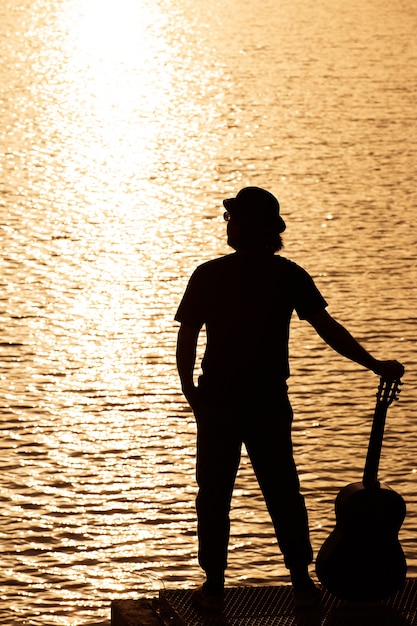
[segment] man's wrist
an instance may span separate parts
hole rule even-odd
[[[374,358],[375,357],[370,357],[369,364],[367,367],[368,369],[376,374],[378,374],[378,370],[380,365],[380,361]]]

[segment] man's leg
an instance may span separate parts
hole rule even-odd
[[[303,496],[300,492],[299,480],[293,456],[291,437],[292,410],[288,400],[283,400],[275,406],[262,407],[262,415],[246,415],[245,424],[245,444],[274,525],[278,542],[287,568],[298,578],[302,578],[301,572],[306,572],[313,556],[309,535],[308,518]]]
[[[240,433],[236,431],[231,411],[218,405],[200,404],[196,414],[198,432],[197,441],[197,469],[196,474],[199,490],[196,501],[198,524],[199,554],[199,562],[207,577],[206,586],[207,591],[218,592],[224,588],[224,574],[227,564],[227,554],[230,526],[229,511],[235,479],[240,462],[241,444]]]

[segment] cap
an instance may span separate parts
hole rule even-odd
[[[283,232],[286,228],[286,224],[280,215],[280,206],[276,197],[268,191],[258,187],[245,187],[239,191],[236,197],[223,200],[223,205],[233,218],[240,219],[246,222],[258,220],[274,223],[278,226],[279,232]]]

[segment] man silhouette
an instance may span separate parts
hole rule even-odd
[[[224,201],[228,243],[236,252],[201,264],[192,275],[175,317],[180,324],[177,346],[177,364],[183,392],[193,410],[197,425],[197,481],[199,489],[196,501],[199,547],[199,562],[206,575],[206,580],[193,594],[194,599],[202,608],[218,610],[222,607],[230,523],[229,514],[233,488],[240,461],[241,445],[245,445],[274,526],[278,543],[291,577],[295,603],[300,606],[311,606],[319,600],[319,591],[309,575],[308,567],[313,558],[306,510],[293,457],[291,437],[292,409],[287,395],[289,326],[293,311],[309,322],[328,345],[347,358],[386,378],[397,379],[403,375],[404,367],[396,361],[375,360],[326,310],[327,304],[308,273],[299,266],[276,253],[283,247],[281,234],[285,229],[278,201],[270,192],[257,187],[245,187],[233,198]],[[203,324],[206,328],[206,346],[198,386],[194,382],[197,340]]]

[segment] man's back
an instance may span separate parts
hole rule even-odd
[[[293,309],[302,317],[327,306],[308,273],[294,263],[278,255],[234,253],[208,262],[198,267],[191,278],[177,315],[178,320],[189,325],[200,326],[206,323],[207,345],[202,365],[203,375],[199,385],[213,393],[232,395],[241,393],[242,387],[246,393],[264,391],[286,381],[289,375],[288,356],[289,325]]]

